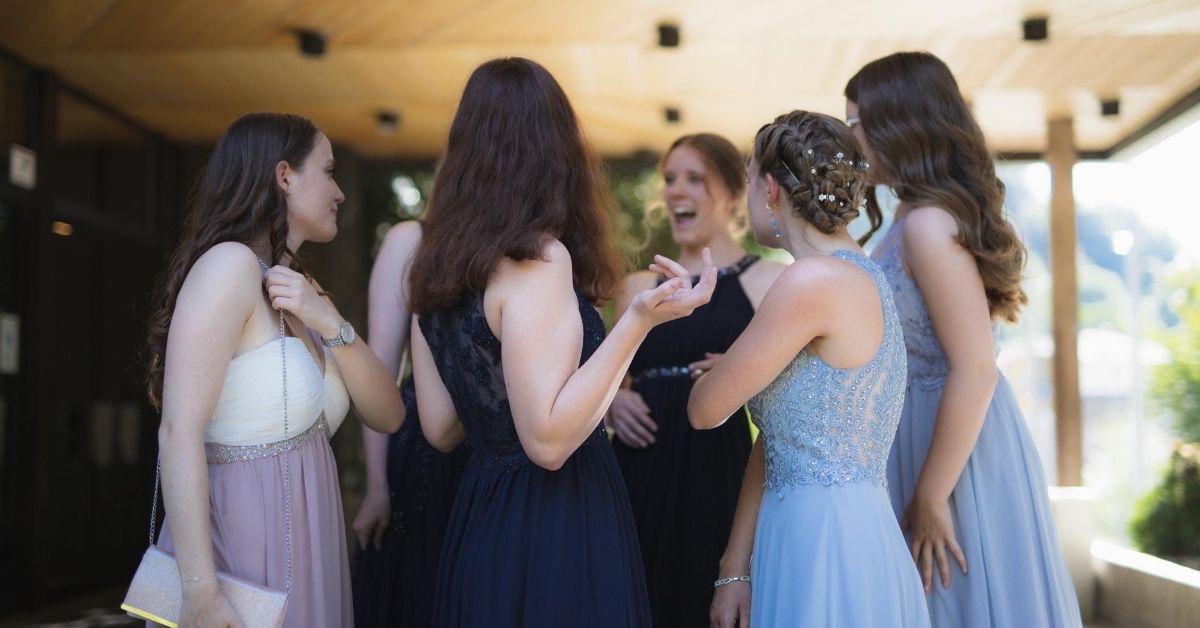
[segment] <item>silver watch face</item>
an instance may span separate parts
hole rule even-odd
[[[356,340],[356,333],[350,322],[343,322],[339,328],[339,336],[343,344],[350,345]]]

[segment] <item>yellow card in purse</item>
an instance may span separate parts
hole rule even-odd
[[[177,564],[173,556],[155,545],[150,545],[146,551],[134,577],[121,608],[132,616],[173,628],[177,628],[182,602],[182,591]],[[220,591],[246,627],[278,627],[282,625],[287,601],[287,593],[218,572],[217,575]]]

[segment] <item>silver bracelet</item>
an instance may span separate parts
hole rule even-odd
[[[714,589],[724,585],[736,582],[745,582],[749,583],[752,578],[748,575],[744,575],[742,576],[736,576],[718,579],[714,581]]]

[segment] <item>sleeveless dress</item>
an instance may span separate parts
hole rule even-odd
[[[929,626],[921,581],[891,509],[885,482],[886,457],[899,419],[905,384],[905,355],[901,327],[883,274],[866,256],[843,250],[831,254],[864,269],[877,284],[884,317],[884,337],[875,356],[865,366],[849,369],[832,368],[805,348],[772,383],[750,400],[748,406],[764,440],[766,483],[758,517],[751,566],[751,617],[754,628],[810,626],[895,627]]]
[[[464,428],[470,452],[446,532],[437,579],[432,627],[540,628],[648,627],[650,623],[643,571],[628,498],[604,428],[600,424],[558,471],[550,471],[531,463],[519,442],[507,397],[501,362],[501,344],[489,328],[483,310],[483,294],[469,296],[460,306],[419,317],[419,323]],[[577,293],[583,325],[581,364],[599,347],[606,331],[596,310]]]
[[[738,277],[759,258],[749,254],[734,264],[720,269],[711,301],[687,316],[654,327],[631,362],[632,389],[641,395],[658,427],[654,444],[642,449],[628,447],[616,438],[612,443],[628,489],[645,568],[653,621],[656,626],[706,626],[720,558],[728,540],[744,472],[752,444],[749,424],[741,409],[719,428],[698,431],[689,425],[687,405],[693,382],[686,365],[704,358],[706,352],[725,353],[746,327],[755,313]]]
[[[371,543],[362,551],[354,541],[355,554],[351,563],[354,603],[355,625],[361,628],[376,626],[425,628],[431,623],[434,588],[443,537],[467,456],[467,447],[463,445],[448,453],[440,452],[428,443],[421,431],[412,379],[404,379],[401,390],[407,417],[397,432],[389,435],[386,458],[391,516],[379,550]]]
[[[1047,485],[1037,452],[1012,389],[1001,374],[977,441],[951,496],[950,507],[956,537],[967,561],[968,576],[953,566],[949,590],[936,582],[927,598],[933,625],[939,628],[963,626],[1052,626],[1081,626],[1077,598],[1060,549],[1048,497]],[[894,223],[873,254],[886,275],[894,294],[904,332],[908,358],[908,385],[898,432],[889,460],[888,477],[892,506],[899,518],[913,497],[916,482],[928,452],[949,367],[929,317],[927,307],[916,283],[904,270],[900,254],[903,217]]]
[[[287,566],[285,534],[284,458],[288,457],[293,556],[291,586],[283,625],[289,628],[353,625],[352,604],[343,512],[336,465],[328,439],[348,412],[349,399],[332,353],[324,347],[325,373],[313,359],[304,342],[295,337],[274,340],[234,357],[230,363],[216,409],[204,435],[208,465],[210,521],[216,569],[279,590],[285,589]],[[284,435],[281,349],[285,350],[288,402],[288,433]],[[169,516],[164,523],[159,545],[174,553]]]

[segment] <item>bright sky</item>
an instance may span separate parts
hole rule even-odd
[[[1129,207],[1139,213],[1145,223],[1171,234],[1180,248],[1175,263],[1192,267],[1200,266],[1200,198],[1193,191],[1200,176],[1200,119],[1127,161],[1087,162],[1078,164],[1074,171],[1076,200],[1081,205],[1117,205]],[[1049,170],[1043,163],[1026,169],[1025,179],[1030,190],[1040,201],[1048,203],[1049,185]]]

